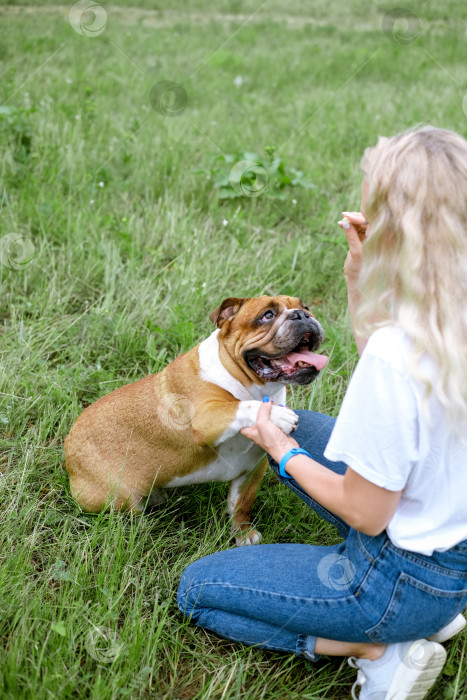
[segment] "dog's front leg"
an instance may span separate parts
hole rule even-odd
[[[236,545],[241,546],[257,544],[261,541],[261,533],[251,527],[250,518],[251,511],[258,487],[269,464],[266,456],[257,467],[251,472],[242,475],[231,482],[228,500],[228,512],[232,519],[231,532],[236,535]]]
[[[232,400],[228,402],[217,401],[207,402],[198,406],[193,418],[192,429],[195,442],[199,445],[210,446],[214,449],[226,441],[236,436],[242,428],[253,426],[256,422],[261,402],[256,400],[246,401]],[[268,463],[266,456],[255,469],[242,474],[231,481],[228,503],[228,512],[232,519],[232,532],[236,534],[236,542],[237,546],[256,544],[261,540],[261,534],[252,528],[249,521],[251,510],[259,484],[267,468]],[[287,407],[273,405],[270,416],[272,421],[286,433],[290,434],[298,423],[298,416]],[[241,437],[248,450],[256,447],[245,438]]]
[[[221,403],[220,401],[208,402],[197,410],[193,419],[192,427],[195,441],[199,444],[209,444],[217,446],[239,433],[242,428],[253,426],[256,422],[258,411],[261,405],[260,401],[255,400],[239,401],[235,400],[228,403]],[[273,404],[271,411],[270,418],[272,422],[283,430],[286,434],[290,434],[296,427],[298,423],[298,416],[289,408]],[[214,415],[217,419],[213,420]]]
[[[222,437],[222,441],[231,437],[236,434],[243,428],[253,426],[256,422],[259,409],[261,405],[260,401],[251,400],[253,401],[240,401],[238,406],[236,415],[233,423]],[[298,417],[290,408],[277,405],[273,405],[271,409],[270,420],[287,434],[289,434],[297,427],[298,421]]]

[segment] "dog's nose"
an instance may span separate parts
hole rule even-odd
[[[310,318],[310,314],[305,310],[293,310],[293,311],[289,316],[289,320],[304,320]]]

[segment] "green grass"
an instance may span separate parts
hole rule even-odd
[[[172,491],[168,503],[152,516],[83,515],[69,496],[62,441],[82,408],[115,388],[158,370],[212,331],[207,315],[226,297],[284,293],[304,298],[327,331],[323,351],[331,355],[329,367],[317,384],[291,392],[288,403],[336,415],[357,357],[348,322],[342,267],[347,246],[336,222],[343,208],[359,208],[360,158],[367,145],[422,121],[467,134],[462,102],[467,89],[463,60],[465,4],[458,1],[441,3],[405,2],[420,21],[420,35],[407,46],[390,40],[382,33],[382,17],[393,5],[385,2],[315,2],[312,17],[302,3],[271,0],[248,21],[261,4],[255,0],[187,3],[138,2],[143,11],[107,7],[106,31],[94,39],[77,34],[67,21],[67,10],[41,0],[27,11],[1,5],[0,54],[1,229],[0,248],[0,488],[2,499],[0,538],[0,692],[1,698],[92,698],[223,699],[348,698],[355,673],[340,659],[324,659],[315,666],[292,656],[240,647],[184,623],[174,596],[182,570],[196,558],[231,546],[225,514],[226,484],[208,484]],[[261,197],[219,200],[212,165],[215,156],[252,151],[264,157],[272,145],[287,168],[299,169],[316,188],[282,187],[283,199]],[[334,543],[338,534],[311,512],[269,472],[260,488],[253,517],[266,542]],[[448,663],[429,698],[455,699],[466,693],[465,634],[448,644]],[[182,84],[189,99],[185,110],[176,118],[165,117],[150,108],[149,91],[161,79]],[[27,241],[23,266],[19,246],[6,250],[13,232]],[[95,627],[110,629],[116,639],[93,638]]]

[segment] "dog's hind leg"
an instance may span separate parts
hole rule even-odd
[[[84,511],[97,513],[103,510],[130,511],[138,514],[142,513],[144,506],[144,499],[126,487],[125,484],[113,484],[106,487],[100,484],[81,479],[76,478],[70,479],[70,489],[72,497],[76,500]]]

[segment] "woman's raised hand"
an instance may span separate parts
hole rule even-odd
[[[349,250],[344,265],[344,273],[349,282],[357,282],[362,264],[362,246],[367,234],[368,223],[361,212],[343,212],[344,219],[338,223],[346,234],[349,246]]]

